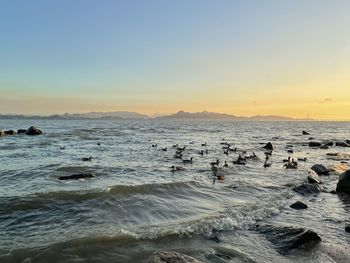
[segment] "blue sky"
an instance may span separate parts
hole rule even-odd
[[[0,90],[2,94],[0,100],[0,113],[21,112],[49,114],[70,111],[109,110],[132,110],[146,113],[169,112],[181,109],[192,111],[204,109],[242,115],[282,113],[291,116],[305,115],[305,107],[314,107],[314,114],[325,111],[323,100],[330,99],[327,108],[334,107],[333,116],[324,116],[324,118],[335,118],[350,101],[349,83],[350,55],[350,1],[344,1],[198,1],[48,1],[15,1],[0,2]],[[271,102],[278,106],[271,108]]]

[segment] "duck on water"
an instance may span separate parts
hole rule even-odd
[[[173,166],[175,165],[171,166],[171,172],[180,171],[184,170],[186,169],[180,166]]]
[[[193,157],[189,158],[191,159],[185,159],[184,158],[183,163],[191,163],[192,165],[193,161]]]
[[[94,178],[95,176],[93,174],[89,173],[85,173],[81,174],[75,174],[67,176],[63,176],[59,177],[59,180],[76,180],[83,179]]]

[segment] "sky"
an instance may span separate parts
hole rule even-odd
[[[67,112],[114,111],[125,110],[148,114],[166,114],[181,110],[193,112],[204,110],[246,116],[261,114],[304,118],[308,115],[313,119],[336,120],[350,120],[350,0],[296,0],[292,1],[262,0],[179,0],[175,1],[161,0],[34,0],[29,0],[0,1],[0,114],[18,113],[31,114],[59,114]]]

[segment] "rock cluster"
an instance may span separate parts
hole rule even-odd
[[[17,132],[13,130],[0,131],[0,137],[8,135],[22,134],[31,135],[31,136],[35,135],[39,135],[43,133],[41,130],[33,126],[32,126],[27,129],[18,129]]]

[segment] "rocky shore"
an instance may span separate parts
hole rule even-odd
[[[18,129],[17,131],[11,130],[6,130],[4,131],[0,130],[0,137],[5,136],[10,136],[18,134],[19,135],[23,134],[33,136],[37,135],[41,135],[43,132],[39,129],[33,126],[32,126],[27,129]]]

